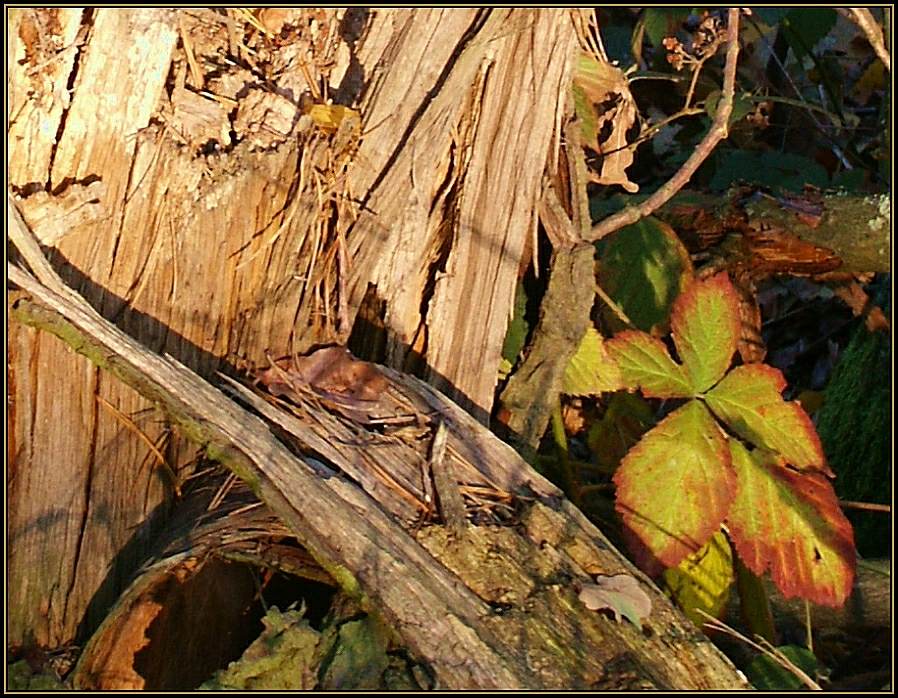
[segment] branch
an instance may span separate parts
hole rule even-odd
[[[711,129],[690,157],[673,177],[640,205],[628,207],[616,214],[609,217],[592,227],[589,237],[592,241],[598,240],[649,215],[675,195],[691,178],[698,168],[710,154],[719,142],[728,136],[728,122],[732,109],[733,103],[738,52],[739,8],[729,9],[727,35],[728,45],[722,94]]]
[[[877,55],[883,63],[886,69],[890,72],[890,54],[884,43],[884,38],[882,28],[876,20],[870,10],[866,8],[837,8],[838,12],[861,28],[872,47]]]

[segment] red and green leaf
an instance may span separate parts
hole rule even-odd
[[[729,446],[738,481],[737,493],[726,519],[738,554],[749,569],[759,576],[769,569],[774,582],[786,598],[801,597],[816,603],[833,607],[840,607],[851,593],[856,561],[853,532],[850,524],[842,512],[830,482],[817,472],[799,473],[785,467],[775,454],[761,449],[750,452],[737,440],[731,438]]]
[[[616,508],[627,526],[662,563],[672,567],[704,545],[719,527],[727,513],[735,491],[735,475],[730,465],[730,457],[725,438],[705,407],[697,401],[690,401],[669,415],[645,435],[624,459],[614,477],[617,488]]]
[[[640,389],[646,397],[668,398],[675,397],[691,397],[694,393],[682,367],[674,362],[665,346],[660,340],[640,331],[630,330],[620,333],[606,343],[607,350],[618,367],[623,387],[631,390]]]
[[[832,474],[827,465],[819,437],[809,417],[798,402],[785,402],[780,395],[787,383],[778,369],[762,364],[751,364],[736,367],[713,389],[704,397],[711,410],[737,434],[755,445],[781,454],[789,464],[801,470],[819,471]]]
[[[712,277],[691,283],[686,291],[679,295],[672,308],[671,320],[672,336],[686,374],[695,392],[703,392],[719,381],[729,367],[740,337],[740,321],[739,298],[725,271]]]

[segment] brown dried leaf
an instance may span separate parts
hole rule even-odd
[[[834,294],[848,305],[855,317],[865,315],[865,324],[869,331],[889,331],[890,323],[879,306],[872,305],[869,296],[863,288],[861,284],[855,281],[834,288]]]
[[[878,331],[889,332],[890,330],[890,323],[879,306],[874,306],[869,312],[865,320],[865,324],[868,330],[872,332]]]
[[[603,115],[602,121],[609,121],[613,124],[612,131],[608,138],[599,144],[604,156],[600,175],[590,174],[592,181],[605,185],[621,185],[627,192],[636,193],[640,187],[635,183],[630,181],[625,171],[634,161],[634,150],[628,147],[626,135],[636,118],[637,110],[632,96],[627,88],[625,93],[621,93],[622,101]]]
[[[259,380],[275,395],[289,395],[304,389],[354,402],[369,402],[378,400],[388,385],[388,380],[373,364],[356,359],[345,347],[332,346],[319,349],[306,356],[296,358],[292,365],[289,359],[278,360],[276,366],[259,373]]]
[[[766,358],[767,349],[761,333],[762,323],[761,311],[755,296],[755,288],[749,274],[744,271],[734,274],[733,281],[739,300],[740,331],[737,348],[744,364],[761,362]]]
[[[581,87],[586,97],[594,104],[598,104],[604,101],[613,94],[629,94],[628,81],[623,71],[603,60],[599,60],[587,53],[582,53],[578,64],[578,68],[574,79],[577,85]]]
[[[863,313],[866,306],[869,301],[869,297],[860,284],[852,282],[845,285],[840,286],[834,289],[834,294],[844,302],[851,309],[854,316],[856,317]]]
[[[780,229],[774,228],[763,231],[752,231],[745,237],[751,253],[752,271],[759,274],[768,273],[801,275],[833,271],[842,265],[842,260],[833,250],[807,242]]]
[[[610,124],[612,130],[605,140],[598,142],[589,137],[585,138],[587,144],[604,155],[601,174],[590,173],[591,179],[600,184],[621,186],[631,193],[638,191],[638,186],[629,180],[624,170],[633,163],[634,155],[632,149],[628,148],[626,134],[635,121],[637,110],[626,76],[622,70],[587,53],[583,53],[580,57],[574,81],[587,104],[581,106],[588,114],[589,122],[596,116],[595,126],[590,125],[588,130],[597,137]],[[605,109],[602,113],[596,115],[596,109]]]
[[[616,621],[620,622],[622,615],[639,628],[642,624],[642,620],[650,614],[652,609],[652,601],[635,578],[625,573],[613,576],[607,576],[599,575],[596,579],[596,584],[584,584],[578,598],[591,610],[611,610]]]

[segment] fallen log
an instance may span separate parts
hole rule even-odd
[[[744,676],[550,483],[533,470],[515,452],[455,404],[418,379],[376,366],[389,385],[362,417],[322,396],[301,396],[287,411],[232,380],[222,382],[252,408],[245,408],[172,358],[153,353],[109,323],[59,279],[30,233],[13,214],[9,236],[33,274],[9,262],[8,278],[19,290],[8,299],[14,319],[50,332],[157,404],[179,430],[242,479],[294,535],[345,592],[395,630],[417,660],[427,665],[438,686],[449,689],[647,688],[686,689],[747,687]],[[590,610],[577,598],[580,587],[599,575],[632,575],[651,599],[651,610],[639,627]],[[450,527],[428,492],[429,473],[443,468],[462,495],[468,522]],[[447,434],[443,463],[432,462],[433,439],[442,428]],[[95,685],[104,685],[99,666],[90,673]]]

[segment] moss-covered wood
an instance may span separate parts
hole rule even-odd
[[[889,194],[873,195],[827,193],[815,199],[791,202],[764,195],[751,196],[748,201],[742,201],[739,196],[718,197],[692,192],[683,192],[655,214],[687,237],[697,235],[707,239],[719,239],[731,231],[780,231],[830,252],[839,272],[890,272],[891,228],[891,204]],[[781,273],[803,273],[799,259],[790,269],[787,257],[783,255]],[[834,270],[830,268],[815,270],[809,265],[811,272]]]

